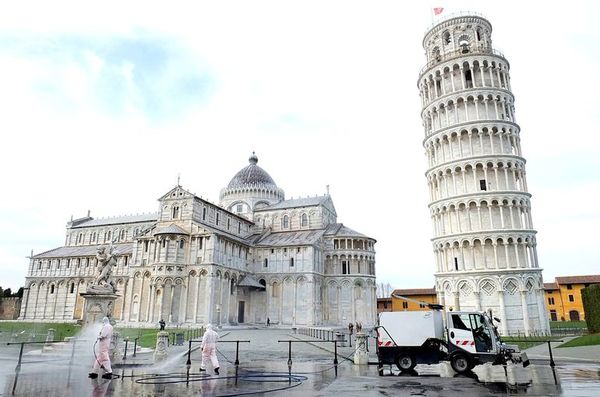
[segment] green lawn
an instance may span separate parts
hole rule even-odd
[[[596,345],[600,345],[600,333],[595,333],[597,334],[584,335],[576,338],[559,346],[559,348],[566,347],[574,347],[583,346]]]
[[[587,328],[587,325],[585,321],[550,321],[550,327],[551,329],[562,328]]]
[[[517,345],[521,350],[527,349],[544,343],[548,340],[560,340],[560,337],[554,336],[541,336],[539,337],[502,337],[501,340],[505,343],[513,345]]]
[[[12,340],[12,336],[16,334],[16,341],[23,342],[30,340],[28,335],[34,335],[33,340],[36,341],[45,341],[48,330],[51,328],[55,330],[55,340],[61,340],[67,337],[73,336],[80,331],[81,327],[79,325],[72,323],[44,323],[22,322],[14,321],[16,322],[0,322],[0,338],[4,341]]]
[[[66,337],[75,336],[81,329],[81,325],[70,323],[45,323],[23,322],[14,321],[16,322],[0,322],[0,342],[9,342],[46,341],[47,331],[51,328],[55,330],[55,340],[62,340]],[[156,337],[159,329],[137,328],[116,328],[121,334],[122,338],[129,337],[132,348],[135,338],[139,337],[137,346],[154,348],[156,344]],[[169,333],[170,342],[173,340],[173,333],[183,333],[186,341],[190,337],[195,339],[200,338],[201,333],[200,329],[191,330],[174,328],[165,330]],[[32,340],[29,335],[34,335]]]

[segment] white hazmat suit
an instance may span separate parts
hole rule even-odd
[[[112,370],[111,365],[109,354],[109,349],[112,337],[113,329],[108,318],[104,316],[103,321],[103,325],[98,337],[98,352],[95,358],[91,374],[96,374],[96,377],[101,368],[103,368],[105,372],[105,375],[112,374]]]
[[[210,361],[217,375],[219,374],[219,364],[216,353],[216,343],[219,337],[218,333],[212,329],[212,325],[208,324],[206,327],[206,332],[204,333],[201,345],[202,353],[202,360],[200,368],[201,372],[206,370],[206,364]]]

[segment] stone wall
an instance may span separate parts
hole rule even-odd
[[[17,319],[20,313],[21,303],[21,298],[16,297],[0,298],[0,320],[12,320]]]

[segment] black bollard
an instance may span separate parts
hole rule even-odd
[[[288,381],[289,379],[289,384],[291,384],[291,370],[292,366],[291,349],[291,341],[288,341],[288,363],[287,361],[288,367],[288,372],[289,376]]]
[[[337,348],[337,340],[334,340],[334,369],[335,375],[337,378],[338,370],[338,365]]]
[[[191,365],[191,354],[192,340],[189,340],[189,344],[187,358],[186,365]]]
[[[137,340],[140,338],[138,337],[134,339],[134,348],[133,357],[136,357],[137,347]]]
[[[127,355],[128,345],[129,340],[127,337],[125,340],[125,344],[124,355],[122,359],[125,360],[127,359]]]
[[[548,345],[550,360],[550,365],[553,369],[555,366],[555,361],[554,363],[553,357],[551,345],[551,341],[549,340],[547,341]]]

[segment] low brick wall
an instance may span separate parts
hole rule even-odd
[[[17,297],[4,297],[0,299],[0,320],[13,320],[18,318],[20,313],[21,303],[22,299]]]

